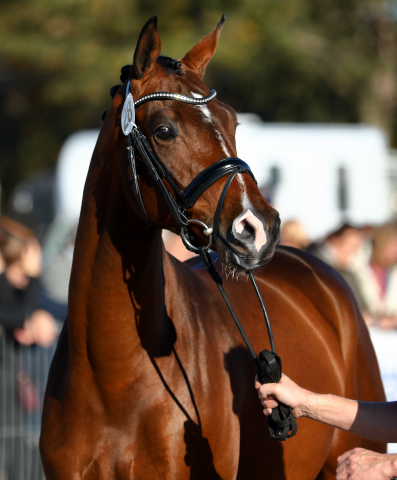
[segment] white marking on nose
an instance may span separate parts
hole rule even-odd
[[[204,116],[205,121],[206,121],[212,124],[213,126],[218,139],[221,145],[222,149],[227,157],[231,156],[226,146],[226,144],[221,134],[218,129],[217,129],[213,123],[211,114],[207,105],[203,104],[205,105],[197,105],[197,106],[202,112]],[[196,98],[202,98],[204,97],[200,94],[193,92],[191,92],[192,96]]]
[[[258,253],[266,243],[267,239],[266,233],[263,227],[263,223],[248,209],[245,214],[242,215],[235,223],[235,229],[237,233],[241,234],[246,224],[249,224],[255,233],[255,237],[254,244]]]

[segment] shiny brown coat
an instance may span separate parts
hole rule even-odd
[[[385,447],[307,419],[299,419],[297,436],[283,443],[271,440],[254,385],[255,366],[211,278],[196,259],[183,264],[165,252],[160,231],[147,225],[141,216],[130,185],[126,153],[127,140],[120,129],[120,116],[126,92],[123,84],[108,111],[92,159],[84,193],[70,285],[68,317],[51,368],[45,400],[40,447],[47,480],[232,479],[304,480],[333,478],[338,454],[359,445],[380,451]],[[235,239],[235,246],[247,267],[262,267],[254,273],[269,312],[278,353],[283,359],[283,371],[307,389],[371,401],[384,399],[378,368],[368,333],[351,292],[336,273],[314,257],[294,249],[276,247],[279,224],[277,212],[264,201],[251,177],[239,174],[227,194],[221,216],[220,233],[226,237],[247,207],[262,221],[268,240],[259,253],[251,244]],[[204,168],[229,154],[236,157],[235,140],[236,116],[230,108],[215,100],[207,105],[211,121],[204,121],[202,108],[170,101],[150,102],[136,109],[137,121],[168,173],[182,189]],[[156,91],[209,94],[201,79],[215,49],[223,21],[182,59],[181,76],[168,71],[156,62],[161,45],[154,18],[146,24],[139,39],[130,79],[134,98]],[[257,297],[243,274],[238,279],[229,274],[224,286],[256,352],[270,346]],[[143,200],[149,216],[158,227],[179,230],[157,188],[141,164],[140,183]],[[225,177],[208,189],[188,215],[211,225]],[[240,274],[244,270],[224,244],[215,244],[225,270]],[[155,136],[159,126],[170,125],[178,132],[167,142]],[[199,227],[193,227],[203,245],[206,240]]]

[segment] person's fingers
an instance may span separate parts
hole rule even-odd
[[[260,390],[258,390],[258,395],[259,399],[263,402],[269,402],[269,406],[274,407],[278,405],[277,400],[277,398],[272,394],[268,394],[264,393]]]
[[[346,452],[338,457],[337,460],[336,476],[336,480],[344,480],[350,477],[350,474],[354,473],[354,471],[357,467],[354,461],[357,457],[359,457],[361,452],[365,451],[365,449],[360,448],[356,448]]]
[[[56,330],[50,329],[49,330],[41,332],[39,332],[36,336],[36,343],[41,346],[44,347],[48,347],[52,345],[56,338]]]
[[[277,395],[276,391],[278,387],[277,388],[277,384],[271,383],[273,384],[262,384],[258,390],[258,393],[261,398],[265,399],[267,398],[276,399]]]
[[[337,472],[337,474],[335,478],[337,480],[345,480],[349,478],[349,473],[345,470]]]
[[[338,464],[336,471],[336,480],[344,480],[349,478],[351,471],[349,467],[349,457],[346,457],[342,462]]]
[[[263,385],[262,382],[261,383],[257,375],[255,377],[255,388],[258,389]]]
[[[261,403],[263,407],[269,409],[276,408],[278,406],[278,402],[270,399],[262,400],[261,398]]]
[[[337,461],[338,465],[342,463],[351,455],[355,453],[359,453],[361,450],[365,450],[361,448],[356,448],[345,452],[337,458]]]
[[[337,463],[338,465],[342,463],[350,454],[353,451],[351,450],[345,452],[337,458]]]
[[[25,322],[24,329],[28,331],[34,340],[30,343],[35,343],[43,347],[49,347],[55,340],[57,336],[57,328],[56,323],[54,319],[50,313],[44,310],[39,309],[34,311],[30,318]]]
[[[14,338],[16,339],[18,343],[19,343],[26,346],[34,343],[34,339],[32,334],[29,330],[25,328],[20,328],[22,329],[17,329],[13,331]]]
[[[43,347],[48,347],[55,341],[57,334],[56,324],[52,318],[44,318],[35,330],[35,339],[37,344]]]

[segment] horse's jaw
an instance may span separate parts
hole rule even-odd
[[[222,247],[217,249],[222,265],[224,271],[226,275],[230,274],[234,277],[244,276],[245,277],[247,270],[255,270],[265,266],[273,257],[276,246],[275,244],[265,253],[264,257],[256,258],[249,252],[239,252],[235,249],[231,249],[226,247]]]

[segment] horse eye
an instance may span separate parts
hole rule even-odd
[[[159,139],[166,140],[172,138],[173,136],[171,129],[165,126],[161,126],[156,130],[155,134]]]

